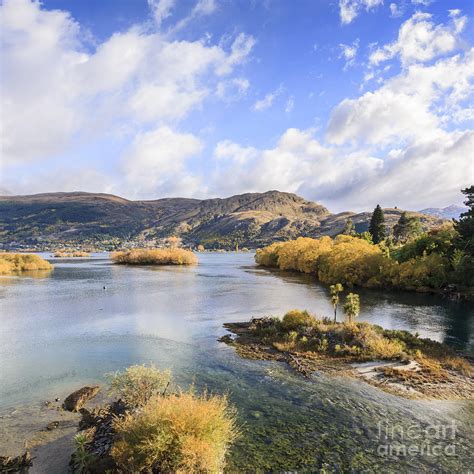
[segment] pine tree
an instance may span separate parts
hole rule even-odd
[[[369,233],[371,234],[374,244],[378,244],[385,238],[386,234],[385,222],[384,215],[383,211],[379,204],[378,204],[374,210],[371,219],[369,227]]]
[[[474,185],[461,191],[461,192],[467,196],[465,203],[469,208],[466,212],[462,213],[459,220],[455,220],[454,223],[455,228],[459,234],[459,237],[457,247],[471,256],[474,256]]]
[[[401,215],[397,223],[393,229],[393,233],[394,237],[397,242],[405,242],[411,238],[415,236],[421,232],[421,226],[418,218],[412,216],[408,216],[404,210]]]

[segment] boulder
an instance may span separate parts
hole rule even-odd
[[[94,386],[92,387],[86,386],[72,393],[64,400],[63,407],[66,411],[76,412],[83,407],[86,402],[96,396],[100,390],[100,386]]]

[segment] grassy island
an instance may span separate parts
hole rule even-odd
[[[55,257],[62,258],[70,258],[85,257],[89,257],[91,256],[89,252],[79,251],[57,251],[53,253],[54,258]]]
[[[111,257],[114,262],[118,264],[141,265],[193,265],[198,263],[197,257],[192,251],[179,248],[166,248],[164,249],[135,249],[117,252],[114,252]]]
[[[0,275],[19,274],[23,272],[46,270],[52,270],[53,267],[50,263],[39,256],[34,254],[8,253],[0,253]]]
[[[282,319],[274,317],[254,319],[247,323],[233,323],[224,325],[228,330],[237,335],[236,340],[227,335],[221,340],[234,346],[242,357],[257,359],[270,359],[284,361],[308,378],[313,371],[320,371],[358,377],[387,391],[410,398],[457,399],[471,399],[474,393],[474,367],[469,361],[456,355],[453,350],[444,344],[414,335],[407,331],[389,330],[364,322],[335,322],[327,318],[317,318],[305,311],[294,310],[287,313]]]

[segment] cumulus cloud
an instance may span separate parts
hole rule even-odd
[[[383,4],[383,0],[339,0],[339,8],[341,23],[344,24],[348,24],[352,22],[358,15],[361,9],[365,8],[368,11],[373,9]]]
[[[129,190],[128,194],[137,197],[171,195],[178,195],[188,197],[194,195],[201,184],[200,179],[187,171],[186,162],[193,157],[201,153],[203,146],[202,141],[190,133],[179,133],[165,126],[144,133],[138,134],[131,145],[125,152],[122,158],[122,164],[125,177],[125,184]]]
[[[376,49],[370,56],[370,63],[376,65],[384,61],[391,59],[397,55],[401,58],[402,64],[406,65],[415,62],[425,62],[444,54],[452,52],[456,47],[458,43],[457,35],[461,32],[465,24],[465,18],[459,20],[451,26],[439,25],[435,25],[431,20],[432,16],[430,14],[417,12],[401,26],[397,40],[381,48]]]
[[[238,34],[228,48],[203,41],[182,41],[163,36],[158,29],[148,30],[138,24],[125,31],[116,33],[94,47],[86,42],[84,33],[80,26],[66,11],[43,9],[40,3],[27,0],[5,0],[1,7],[2,50],[1,103],[3,114],[1,141],[4,163],[19,163],[54,156],[82,137],[128,129],[152,125],[172,125],[200,106],[223,76],[231,76],[235,67],[244,62],[255,42],[253,38],[243,33]],[[169,16],[175,2],[168,0],[149,0],[156,23],[160,23]],[[195,7],[199,12],[208,13],[215,7],[215,2],[200,0]]]

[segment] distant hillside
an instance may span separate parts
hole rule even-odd
[[[289,193],[270,191],[263,193],[249,193],[222,199],[199,200],[195,199],[171,198],[146,201],[131,201],[114,195],[85,193],[81,192],[40,194],[28,196],[0,196],[0,243],[4,247],[33,246],[47,248],[62,244],[91,244],[118,245],[126,240],[137,244],[151,242],[173,235],[182,237],[184,242],[192,245],[201,244],[211,248],[232,248],[237,242],[241,246],[255,247],[281,240],[286,240],[302,236],[336,235],[341,232],[347,219],[351,217],[358,231],[367,230],[371,212],[357,214],[350,212],[332,214],[323,206]],[[417,213],[411,213],[419,216],[425,229],[442,224],[442,219]],[[397,221],[402,211],[397,209],[385,209],[386,221],[390,227]]]
[[[468,207],[456,205],[452,205],[442,208],[427,208],[418,212],[434,216],[445,219],[458,219],[461,213],[466,212],[467,208]]]

